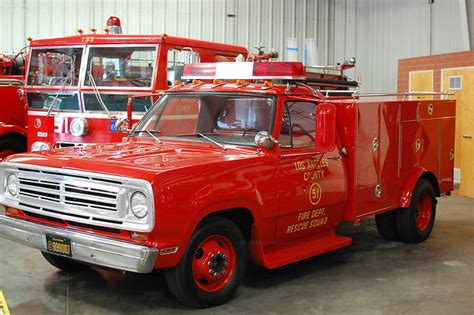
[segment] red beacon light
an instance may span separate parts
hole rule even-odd
[[[115,16],[111,16],[107,21],[107,25],[108,31],[110,34],[122,34],[121,22],[119,18]]]
[[[234,62],[224,62],[222,63],[195,63],[185,65],[182,78],[188,80],[192,79],[211,80],[235,80],[239,79],[244,80],[306,80],[304,66],[299,62]]]

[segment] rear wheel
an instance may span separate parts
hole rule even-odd
[[[409,208],[399,210],[396,221],[397,232],[401,241],[412,243],[417,243],[425,241],[429,236],[433,228],[436,212],[436,201],[434,188],[430,182],[425,179],[421,179],[417,184],[414,190],[411,200]]]
[[[225,218],[215,217],[206,220],[198,226],[179,264],[175,267],[166,271],[165,276],[171,292],[183,303],[195,307],[207,307],[222,304],[231,299],[243,279],[247,263],[247,244],[239,228],[231,221]]]
[[[68,272],[78,272],[87,270],[91,268],[91,267],[92,266],[81,263],[75,261],[69,258],[51,254],[44,252],[42,252],[43,257],[52,265],[57,268],[63,271]]]
[[[377,229],[380,235],[385,239],[391,241],[395,241],[400,240],[397,233],[396,220],[398,209],[396,209],[387,212],[375,215],[375,218]]]

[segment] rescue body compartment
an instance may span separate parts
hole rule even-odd
[[[432,181],[438,195],[446,194],[453,190],[455,102],[446,100],[401,100],[380,101],[362,97],[357,100],[331,101],[337,105],[338,132],[342,148],[346,149],[348,189],[348,205],[344,216],[345,220],[352,221],[392,209],[408,206],[413,188],[417,181],[423,174]]]

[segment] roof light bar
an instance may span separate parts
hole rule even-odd
[[[235,80],[239,79],[246,80],[261,80],[265,79],[276,80],[304,80],[306,79],[304,67],[301,62],[254,62],[225,62],[221,63],[209,63],[189,64],[185,65],[182,79],[197,79],[212,80],[216,79],[227,80]]]

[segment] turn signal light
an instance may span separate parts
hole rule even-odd
[[[195,86],[199,85],[203,82],[200,80],[195,79],[192,81],[192,85]]]
[[[16,216],[20,214],[19,210],[15,208],[7,207],[5,210],[6,215],[12,216]]]
[[[218,79],[214,79],[213,81],[213,85],[220,85],[224,83],[224,81]]]
[[[182,84],[182,82],[178,80],[175,80],[174,82],[174,86],[178,86]]]
[[[146,233],[132,232],[131,233],[131,238],[135,240],[142,241],[148,241],[148,235]]]

